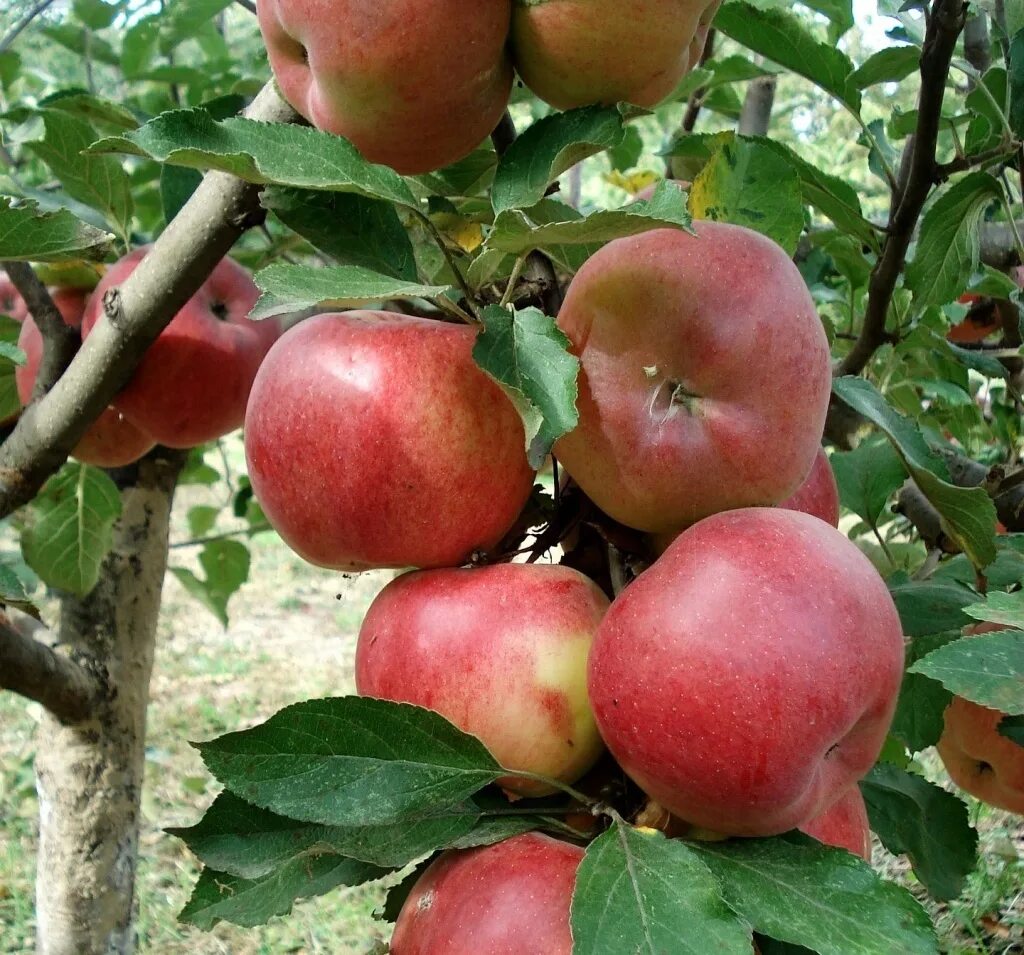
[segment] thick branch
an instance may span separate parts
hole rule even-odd
[[[31,499],[47,478],[58,469],[89,426],[129,380],[147,348],[200,286],[242,232],[263,220],[258,187],[220,172],[210,172],[131,276],[118,288],[109,290],[105,298],[105,316],[97,323],[63,376],[43,398],[26,409],[7,441],[0,448],[0,516],[6,516]],[[267,84],[245,114],[260,121],[290,121],[296,117],[271,84]]]
[[[915,132],[907,143],[893,196],[886,236],[882,252],[870,276],[868,300],[863,324],[859,338],[838,369],[838,375],[859,374],[876,350],[887,340],[886,321],[893,292],[904,265],[907,251],[923,206],[935,180],[936,166],[935,156],[945,84],[957,39],[964,25],[965,9],[961,0],[935,0],[929,18],[920,64],[921,86],[918,103],[918,119]]]
[[[80,333],[65,323],[59,311],[45,287],[28,263],[9,261],[0,264],[22,297],[31,316],[41,333],[44,344],[43,354],[33,391],[33,398],[37,398],[49,390],[58,379],[77,353],[80,343]]]
[[[766,136],[769,127],[777,83],[775,75],[756,78],[748,84],[737,128],[738,134],[748,136]]]
[[[80,722],[90,715],[102,691],[100,681],[84,667],[16,628],[6,615],[0,614],[0,688],[10,690],[39,703],[61,722],[68,725]]]

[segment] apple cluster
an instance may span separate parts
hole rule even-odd
[[[697,63],[720,0],[651,0],[625,7],[617,0],[402,0],[373,4],[348,0],[261,0],[257,11],[270,62],[282,94],[315,127],[347,137],[369,161],[386,164],[406,175],[424,174],[464,158],[493,131],[509,101],[514,71],[538,97],[561,109],[592,104],[626,102],[649,107],[666,97]]]
[[[246,413],[245,438],[250,480],[269,521],[298,553],[316,564],[343,570],[414,567],[383,588],[362,622],[355,656],[358,693],[432,708],[483,742],[509,774],[498,782],[511,799],[543,797],[582,778],[606,750],[649,799],[643,815],[672,837],[772,836],[796,828],[867,857],[867,817],[857,784],[876,761],[891,722],[903,673],[904,641],[894,601],[870,561],[838,529],[838,494],[821,438],[831,387],[829,345],[804,281],[786,253],[771,240],[739,226],[699,221],[695,233],[663,229],[613,241],[589,259],[572,280],[557,320],[579,362],[578,426],[555,443],[555,454],[574,482],[611,519],[650,536],[660,556],[613,600],[576,569],[554,564],[488,563],[487,555],[515,523],[533,484],[521,421],[507,396],[472,361],[475,328],[391,313],[358,311],[318,316],[291,329],[273,346],[256,376]],[[549,953],[570,952],[568,909],[580,848],[529,833],[490,847],[445,854],[427,870],[399,918],[391,951],[396,955],[502,951],[523,921],[550,929]]]
[[[241,426],[256,370],[281,331],[277,321],[254,322],[247,318],[260,293],[246,270],[227,257],[218,264],[196,294],[188,300],[151,345],[131,379],[88,430],[71,454],[83,463],[106,468],[122,467],[139,459],[157,444],[187,449],[225,435]],[[52,297],[66,324],[87,337],[102,316],[106,294],[117,288],[143,261],[149,247],[140,247],[111,266],[93,292],[69,288],[52,290]],[[26,306],[9,281],[0,282],[0,309],[22,324],[18,342],[27,359],[16,371],[16,386],[23,406],[30,402],[43,355],[43,336]]]

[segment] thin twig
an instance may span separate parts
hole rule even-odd
[[[78,351],[80,343],[80,332],[66,324],[48,292],[31,267],[25,262],[7,261],[0,264],[18,291],[43,338],[44,348],[32,395],[34,401],[50,390]]]
[[[688,133],[693,131],[700,113],[707,90],[706,86],[701,86],[690,95],[681,125],[681,130]],[[707,36],[698,64],[698,68],[703,67],[707,61],[713,56],[716,37],[715,29],[709,29]]]
[[[88,669],[16,627],[6,615],[0,613],[0,688],[12,691],[40,704],[63,723],[74,724],[88,718],[102,691],[101,683]]]
[[[255,16],[257,13],[257,9],[254,3],[250,2],[250,0],[235,0],[235,3],[242,7]]]
[[[866,311],[860,335],[850,352],[838,366],[837,375],[854,375],[862,371],[874,353],[889,337],[886,332],[886,321],[895,286],[903,268],[914,230],[935,178],[935,154],[941,119],[941,107],[952,56],[965,19],[965,6],[958,0],[935,0],[928,23],[920,64],[921,82],[916,130],[906,146],[893,195],[887,229],[882,252],[871,273]]]
[[[444,238],[428,215],[417,209],[413,213],[423,224],[442,253],[451,271],[473,317],[478,320],[478,309],[471,290],[454,257]]]
[[[0,54],[8,49],[21,32],[29,26],[34,19],[48,8],[55,0],[40,0],[8,33],[0,42]]]

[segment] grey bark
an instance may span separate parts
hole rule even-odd
[[[74,652],[89,657],[105,671],[106,691],[86,720],[69,726],[45,715],[38,734],[36,777],[40,811],[40,838],[36,884],[37,952],[41,955],[130,955],[135,949],[134,904],[147,707],[161,592],[167,561],[169,516],[175,483],[184,459],[184,454],[159,449],[121,477],[123,510],[97,587],[86,597],[63,596],[58,639]]]
[[[765,136],[768,132],[775,95],[777,80],[775,75],[753,79],[748,85],[737,128],[738,134],[749,136]]]

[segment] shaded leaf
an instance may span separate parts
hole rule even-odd
[[[188,592],[210,610],[226,628],[228,622],[227,607],[229,599],[248,579],[250,564],[250,554],[248,548],[239,541],[229,540],[210,541],[204,546],[199,559],[206,576],[201,580],[188,568],[172,567],[171,571]]]
[[[955,796],[917,775],[887,764],[878,764],[859,785],[867,806],[871,828],[891,853],[906,855],[919,879],[933,898],[942,901],[954,899],[962,892],[966,878],[977,865],[978,834],[969,824],[967,806]]]
[[[17,201],[5,196],[0,196],[0,259],[8,260],[57,262],[83,258],[99,261],[105,257],[112,243],[113,235],[82,222],[68,211],[42,212],[36,203],[29,201]]]
[[[531,467],[538,468],[556,440],[576,426],[578,419],[576,404],[579,361],[569,350],[568,340],[552,319],[536,308],[509,311],[498,306],[488,306],[481,315],[485,330],[477,337],[473,350],[474,361],[501,386],[515,406],[524,423],[528,458]]]

